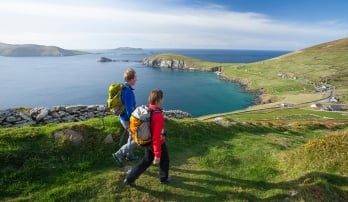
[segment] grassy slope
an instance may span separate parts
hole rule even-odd
[[[166,127],[168,134],[168,147],[171,159],[170,173],[174,180],[168,185],[160,185],[157,178],[158,168],[154,166],[150,167],[137,181],[138,188],[125,187],[122,183],[125,173],[124,168],[117,168],[110,154],[118,148],[118,144],[103,144],[102,140],[110,133],[118,142],[121,127],[116,117],[106,117],[104,129],[100,118],[76,123],[52,124],[47,126],[0,129],[0,168],[0,200],[11,201],[65,201],[69,200],[76,201],[204,201],[282,201],[286,200],[295,201],[333,201],[348,200],[348,161],[346,157],[346,150],[341,149],[347,146],[348,120],[344,114],[324,112],[318,115],[307,116],[308,112],[301,110],[292,111],[288,110],[272,111],[258,115],[240,114],[227,117],[221,125],[196,119],[176,120],[167,120]],[[71,128],[81,132],[86,141],[78,146],[65,140],[54,141],[53,132],[64,128]],[[328,150],[319,150],[329,155],[336,154],[329,164],[326,158],[315,155],[315,150],[303,155],[307,145],[316,145],[326,141]],[[336,138],[331,141],[320,140],[335,132]],[[142,156],[142,150],[138,149],[137,154]],[[323,117],[338,118],[329,120]],[[335,140],[341,136],[340,142]],[[134,163],[127,163],[128,167]]]
[[[302,102],[311,101],[314,95],[306,96],[301,95],[304,93],[311,93],[314,88],[313,83],[320,86],[326,83],[336,86],[336,96],[340,98],[343,101],[348,101],[348,67],[347,69],[348,38],[339,40],[322,44],[294,52],[277,58],[249,64],[241,65],[232,65],[228,68],[225,68],[225,74],[230,77],[239,77],[247,79],[251,89],[256,89],[265,88],[267,96],[278,96],[280,99],[285,98],[290,95],[296,95],[303,97]],[[277,74],[282,73],[288,75],[288,79],[283,79]]]

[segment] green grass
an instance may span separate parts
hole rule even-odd
[[[257,120],[292,120],[290,121],[297,120],[297,121],[304,120],[326,120],[330,119],[339,120],[344,120],[348,119],[348,114],[344,112],[321,111],[293,108],[286,108],[282,109],[269,109],[249,112],[243,111],[240,113],[237,112],[227,116],[224,118],[238,121]]]
[[[110,154],[119,148],[118,143],[121,126],[116,117],[106,117],[104,129],[99,118],[76,123],[54,124],[43,126],[28,126],[20,128],[0,128],[0,201],[7,201],[319,201],[340,201],[348,199],[347,159],[339,158],[339,166],[335,163],[325,166],[312,166],[311,151],[305,159],[302,150],[308,145],[323,141],[328,134],[339,135],[346,133],[348,126],[344,119],[326,120],[316,119],[321,124],[316,124],[289,119],[283,122],[277,120],[259,121],[265,118],[258,114],[254,114],[257,118],[247,118],[239,115],[240,120],[224,126],[207,121],[199,121],[198,119],[166,120],[167,141],[170,158],[170,174],[174,179],[169,185],[161,185],[158,180],[158,167],[152,166],[136,181],[137,188],[125,187],[122,182],[125,176],[125,169],[116,167]],[[84,143],[74,144],[64,139],[55,142],[53,132],[69,127],[84,134]],[[101,143],[107,135],[111,133],[116,142],[112,144]],[[296,114],[301,112],[289,110],[288,112],[271,112],[275,115]],[[326,160],[313,155],[317,159],[315,165],[322,165]],[[142,148],[136,150],[137,155],[142,155]],[[135,162],[128,162],[127,165],[132,166]],[[348,144],[345,138],[342,145]],[[327,151],[337,153],[336,149]]]
[[[330,42],[311,47],[276,58],[248,64],[230,65],[223,69],[225,75],[229,77],[237,77],[248,81],[248,87],[251,89],[258,89],[263,88],[266,94],[281,95],[293,94],[294,92],[301,93],[311,92],[315,86],[327,85],[327,84],[335,86],[337,91],[336,96],[343,101],[348,101],[347,91],[348,71],[347,65],[348,39],[344,39]],[[288,76],[284,78],[277,75],[282,73]]]

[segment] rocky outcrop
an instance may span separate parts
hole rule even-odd
[[[72,142],[76,143],[80,143],[84,141],[83,135],[80,133],[71,129],[63,129],[65,130],[57,131],[54,134],[55,141],[61,138],[64,138]]]
[[[86,120],[90,118],[101,118],[105,116],[111,115],[113,114],[107,111],[105,105],[75,105],[73,106],[57,106],[49,108],[42,107],[38,107],[30,109],[25,109],[21,108],[17,109],[12,109],[0,110],[0,127],[18,127],[26,125],[39,125],[51,123],[76,122]],[[165,118],[192,118],[191,114],[178,110],[163,111]]]
[[[168,59],[158,58],[156,59],[146,58],[143,60],[143,64],[147,66],[154,67],[166,68],[177,69],[189,69],[189,66],[186,65],[184,60],[172,59]]]
[[[173,69],[188,70],[201,71],[205,71],[214,72],[220,70],[221,68],[220,66],[214,67],[208,67],[210,68],[202,67],[193,67],[188,65],[185,61],[186,60],[174,59],[156,58],[148,57],[150,58],[145,58],[142,63],[147,66],[151,67],[166,68]]]
[[[109,58],[105,57],[102,57],[96,61],[101,62],[112,62],[113,60]]]
[[[175,118],[179,119],[188,118],[192,118],[192,115],[186,112],[179,110],[166,110],[168,111],[163,111],[163,113],[166,119],[167,118]]]

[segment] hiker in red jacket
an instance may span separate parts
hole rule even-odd
[[[149,108],[154,111],[152,114],[152,116],[150,124],[152,136],[152,142],[144,146],[145,153],[143,159],[134,167],[130,171],[124,180],[124,183],[131,186],[135,186],[135,180],[152,164],[159,164],[159,173],[160,183],[168,183],[171,179],[168,174],[169,170],[169,158],[166,145],[164,130],[164,118],[161,106],[163,102],[163,94],[162,90],[156,89],[151,91],[148,99],[149,103]]]

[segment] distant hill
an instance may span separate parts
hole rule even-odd
[[[127,47],[117,47],[119,48],[115,48],[115,50],[144,50],[141,48]]]
[[[263,89],[264,100],[268,102],[283,101],[281,102],[295,103],[304,102],[312,100],[321,92],[325,91],[343,102],[348,102],[348,70],[347,66],[348,44],[348,38],[345,38],[320,44],[277,57],[272,59],[246,64],[234,65],[224,69],[224,74],[229,77],[236,77],[245,80],[249,89]]]
[[[88,54],[87,52],[72,50],[63,49],[59,47],[53,46],[47,46],[31,44],[10,44],[0,43],[0,55],[2,56],[15,57],[31,57],[52,56],[71,56],[75,55]]]

